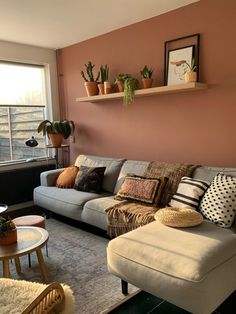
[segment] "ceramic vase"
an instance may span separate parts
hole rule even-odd
[[[104,85],[105,94],[110,94],[112,92],[112,88],[111,83],[112,82],[106,81],[105,80]]]
[[[50,140],[53,147],[61,147],[63,140],[63,135],[59,133],[49,133],[48,136]]]
[[[17,230],[15,227],[15,229],[7,231],[2,238],[1,236],[0,238],[0,245],[4,246],[13,244],[17,242]]]
[[[98,95],[99,91],[97,82],[91,82],[89,81],[84,83],[86,90],[88,96],[93,96]]]
[[[152,78],[142,78],[142,84],[144,89],[149,88],[153,87],[152,86],[153,80]]]
[[[105,85],[101,83],[98,84],[99,94],[103,95],[104,93],[105,95]]]
[[[185,81],[186,83],[195,82],[197,81],[197,72],[195,72],[189,71],[191,72],[186,72],[184,77],[185,79]]]

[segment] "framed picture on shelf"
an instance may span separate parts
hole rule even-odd
[[[192,35],[186,36],[168,41],[165,42],[164,57],[164,85],[174,85],[181,84],[185,83],[184,76],[185,73],[188,69],[188,63],[190,66],[194,57],[194,62],[196,67],[197,77],[197,82],[199,79],[199,54],[200,34],[198,33]]]

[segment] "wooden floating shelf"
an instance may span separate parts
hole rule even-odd
[[[148,96],[166,94],[179,93],[195,91],[207,89],[208,85],[204,83],[194,82],[192,83],[188,83],[175,85],[167,86],[154,87],[146,89],[140,89],[135,91],[135,97]],[[121,99],[123,99],[124,93],[125,92],[116,92],[118,93],[114,93],[103,95],[99,95],[87,97],[82,97],[76,98],[76,101],[81,102],[102,102],[110,100]]]

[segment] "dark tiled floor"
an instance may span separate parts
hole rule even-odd
[[[133,297],[128,300],[124,303],[120,305],[108,313],[112,314],[188,314],[190,313],[176,306],[143,291],[141,291]],[[236,291],[213,313],[215,314],[236,314]]]

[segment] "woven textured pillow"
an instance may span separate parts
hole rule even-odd
[[[74,166],[70,166],[66,168],[59,174],[59,175],[56,181],[56,186],[59,188],[73,188],[75,181],[76,176],[79,170],[79,167]]]
[[[196,226],[202,223],[203,219],[203,216],[198,212],[190,208],[178,208],[170,207],[168,208],[163,208],[157,211],[155,215],[155,219],[168,226],[173,227],[189,227]]]
[[[102,183],[106,167],[94,167],[80,166],[75,180],[74,189],[81,191],[83,191],[95,193],[100,193],[102,189]]]
[[[121,200],[129,200],[136,201],[154,206],[157,206],[161,196],[161,194],[165,186],[168,179],[166,178],[147,178],[131,174],[128,174],[125,179],[120,189],[114,199]]]
[[[206,218],[215,223],[219,226],[224,228],[228,228],[232,226],[234,222],[235,218],[236,210],[236,177],[229,176],[222,173],[218,173],[213,179],[212,183],[207,191],[204,195],[200,204],[200,211]]]
[[[202,180],[195,179],[188,177],[182,177],[182,178],[179,184],[176,192],[173,196],[169,204],[169,206],[173,207],[186,208],[198,209],[200,202],[201,199],[203,195],[209,186],[210,182]]]

